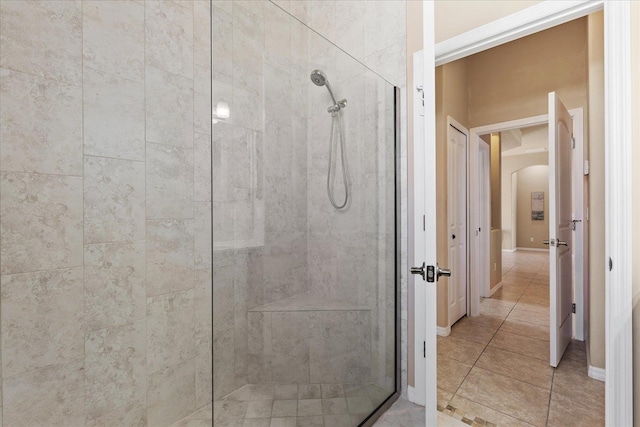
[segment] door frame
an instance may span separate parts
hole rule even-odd
[[[435,43],[435,18],[434,1],[423,0],[423,45],[424,59],[423,78],[425,90],[424,145],[422,164],[430,166],[435,164],[435,67],[564,23],[604,9],[605,121],[605,250],[606,254],[605,267],[605,352],[606,356],[605,419],[607,425],[631,425],[633,421],[632,309],[632,242],[628,237],[628,225],[632,223],[632,127],[631,24],[630,1],[578,0],[562,2],[542,2],[520,11],[439,43]],[[435,325],[426,325],[425,343],[434,345],[427,353],[428,359],[425,375],[415,381],[425,381],[426,397],[425,419],[428,425],[433,425],[437,417],[437,385],[435,356]],[[426,262],[432,262],[435,258],[433,229],[425,233],[433,242],[426,242]],[[422,178],[424,187],[434,187],[435,173],[428,172]],[[435,195],[427,188],[424,192],[427,202],[435,201]],[[427,301],[423,301],[422,311],[427,312]],[[427,316],[427,321],[436,320],[433,314]]]
[[[584,256],[586,249],[584,245],[585,240],[586,220],[584,213],[584,140],[584,112],[582,107],[568,110],[573,119],[573,133],[575,140],[575,148],[573,154],[573,189],[574,207],[573,218],[581,221],[576,226],[574,253],[575,258],[574,271],[574,301],[576,305],[576,312],[574,316],[574,338],[581,341],[585,341],[585,324],[586,320],[585,307],[585,271],[588,264]],[[548,114],[541,115],[471,128],[470,132],[473,139],[485,134],[494,133],[544,124],[548,124]],[[482,290],[476,280],[472,280],[470,284],[473,300],[479,305],[480,294]],[[472,205],[471,209],[481,209],[483,205]],[[479,182],[473,189],[475,193],[479,193]],[[472,217],[478,215],[477,211],[471,213]],[[489,251],[489,247],[477,249]]]

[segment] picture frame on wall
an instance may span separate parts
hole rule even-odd
[[[532,221],[544,221],[544,192],[531,192],[531,217]]]

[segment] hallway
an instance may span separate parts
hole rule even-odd
[[[604,424],[604,383],[587,377],[585,342],[573,341],[567,350],[559,367],[555,369],[549,365],[549,305],[548,254],[544,252],[521,252],[503,253],[503,287],[492,296],[481,301],[481,316],[474,318],[464,317],[453,326],[450,337],[438,337],[438,409],[471,425],[595,426]]]

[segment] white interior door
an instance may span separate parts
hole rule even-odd
[[[550,92],[549,97],[549,168],[550,172],[549,193],[549,229],[550,283],[550,365],[557,367],[571,339],[572,333],[572,288],[573,284],[572,249],[572,117],[554,92]]]
[[[448,300],[449,326],[453,324],[467,313],[467,190],[467,144],[468,134],[459,125],[449,124],[447,133],[448,147],[448,193],[447,197],[448,211],[448,264],[452,274],[448,281]]]
[[[478,135],[474,135],[478,140],[478,169],[479,203],[478,216],[479,214],[478,227],[479,245],[480,249],[478,254],[479,274],[479,279],[480,285],[478,288],[484,297],[490,297],[490,220],[490,202],[490,152],[489,145],[480,139]]]

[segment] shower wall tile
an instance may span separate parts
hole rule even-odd
[[[212,229],[211,216],[211,202],[195,202],[195,268],[200,270],[210,268],[212,263],[212,242],[211,233]]]
[[[0,148],[0,168],[5,171],[32,172],[54,174],[82,175],[82,91],[80,87],[19,72],[0,68],[0,119],[4,125],[0,129],[0,137],[2,141]]]
[[[212,294],[212,276],[211,269],[206,270],[196,270],[195,275],[196,280],[194,293],[195,299],[195,317],[196,323],[195,334],[197,338],[208,337],[212,336],[212,321],[213,321],[211,308]]]
[[[144,82],[145,4],[132,1],[84,1],[83,6],[83,64],[88,67],[138,82]]]
[[[215,365],[220,367],[214,370],[213,377],[214,390],[212,398],[217,399],[235,390],[236,386],[234,370],[235,361],[234,356],[234,330],[232,328],[220,331],[216,331],[213,335],[213,350]]]
[[[216,333],[225,330],[233,329],[234,325],[234,281],[235,265],[228,265],[226,266],[216,265],[213,271],[213,298],[215,305],[213,312],[213,329]]]
[[[194,71],[194,130],[199,133],[206,134],[210,137],[212,128],[211,117],[212,112],[211,95],[212,76],[209,67],[195,66]]]
[[[232,2],[221,1],[215,1],[213,4],[212,29],[212,54],[215,59],[213,62],[213,73],[231,77],[233,73],[233,29]]]
[[[397,39],[405,36],[405,40],[401,47],[406,49],[406,3],[393,0],[368,0],[365,2],[365,10],[364,55],[368,56],[385,48],[392,47],[397,47]],[[374,67],[374,71],[378,71]]]
[[[367,4],[367,1],[338,1],[336,4],[335,38],[340,44],[343,49],[358,60],[362,62],[365,55],[365,43],[369,43],[365,36],[365,32]],[[404,9],[404,2],[397,2],[400,8]],[[383,31],[382,27],[371,27],[378,31]],[[389,24],[384,23],[383,27]]]
[[[211,16],[211,2],[207,1],[193,1],[193,28],[194,58],[194,64],[205,68],[211,72],[211,28],[210,24]]]
[[[144,82],[135,81],[85,67],[83,81],[84,154],[87,155],[145,161],[145,100]],[[124,4],[131,2],[117,2]]]
[[[87,331],[93,331],[112,326],[125,324],[146,319],[146,273],[145,240],[141,241],[94,244],[85,245],[84,260],[84,288],[85,322]]]
[[[272,379],[277,384],[309,384],[310,380],[309,349],[309,339],[272,339]],[[274,333],[277,330],[273,328]]]
[[[212,337],[209,333],[209,335],[202,337],[196,339],[196,407],[199,408],[204,406],[212,401]]]
[[[22,426],[26,427],[52,425],[61,426],[83,426],[85,418],[84,403],[85,384],[85,376],[84,363],[82,359],[78,359],[61,364],[55,365],[13,376],[3,378],[3,424],[9,426]]]
[[[6,377],[83,357],[84,352],[83,335],[83,298],[82,267],[72,269],[54,270],[2,276],[2,373]]]
[[[86,419],[85,426],[90,427],[110,427],[133,426],[148,426],[147,417],[146,397],[140,400],[128,402],[126,405],[97,418],[91,419]]]
[[[211,171],[212,139],[211,135],[195,133],[194,138],[194,200],[197,202],[208,202],[212,201]]]
[[[195,241],[194,220],[147,220],[147,243],[146,247],[147,275],[147,296],[155,296],[194,288],[194,251]]]
[[[154,1],[150,0],[145,2],[145,44],[147,65],[158,68],[170,73],[180,75],[189,79],[193,79],[193,63],[194,57],[193,48],[194,44],[193,37],[193,11],[183,7],[173,1]]]
[[[265,62],[281,71],[288,74],[290,71],[292,59],[291,50],[291,31],[292,21],[289,15],[283,13],[280,9],[272,7],[266,7],[264,16],[265,22],[264,34],[265,46],[265,54],[264,58]]]
[[[146,71],[146,141],[158,144],[170,145],[188,148],[193,148],[194,111],[193,72],[188,78],[182,75],[173,74],[163,69],[147,66]],[[172,2],[161,2],[169,5]]]
[[[117,326],[92,332],[87,335],[85,341],[85,353],[86,415],[88,420],[96,419],[106,414],[127,406],[130,401],[137,401],[145,397],[147,388],[146,361],[146,320],[130,324]]]
[[[314,30],[324,37],[333,42],[336,38],[336,4],[339,1],[331,0],[327,0],[320,2],[309,2],[307,6],[307,24]]]
[[[142,162],[85,156],[84,179],[84,239],[86,243],[145,240],[145,164]]]
[[[0,178],[0,224],[2,259],[2,274],[8,274],[57,268],[82,266],[82,177],[59,176],[18,173],[3,173]]]
[[[147,353],[148,372],[157,373],[171,366],[185,362],[195,357],[195,331],[194,308],[194,289],[147,298]]]
[[[167,426],[193,412],[196,408],[196,389],[195,378],[196,368],[195,357],[184,362],[169,367],[163,370],[149,375],[149,383],[147,396],[148,402],[148,413],[147,417],[149,426]]]
[[[25,2],[17,1],[4,1],[0,3],[0,26],[2,30],[0,41],[0,50],[2,54],[0,61],[0,67],[14,70],[74,85],[80,85],[82,77],[82,2],[78,0],[58,0],[54,1]]]
[[[146,194],[147,198],[146,209],[146,219],[190,218],[194,218],[194,208],[193,204],[194,194],[193,180],[194,176],[194,149],[186,149],[164,145],[152,144],[147,144],[146,178],[147,188]]]

